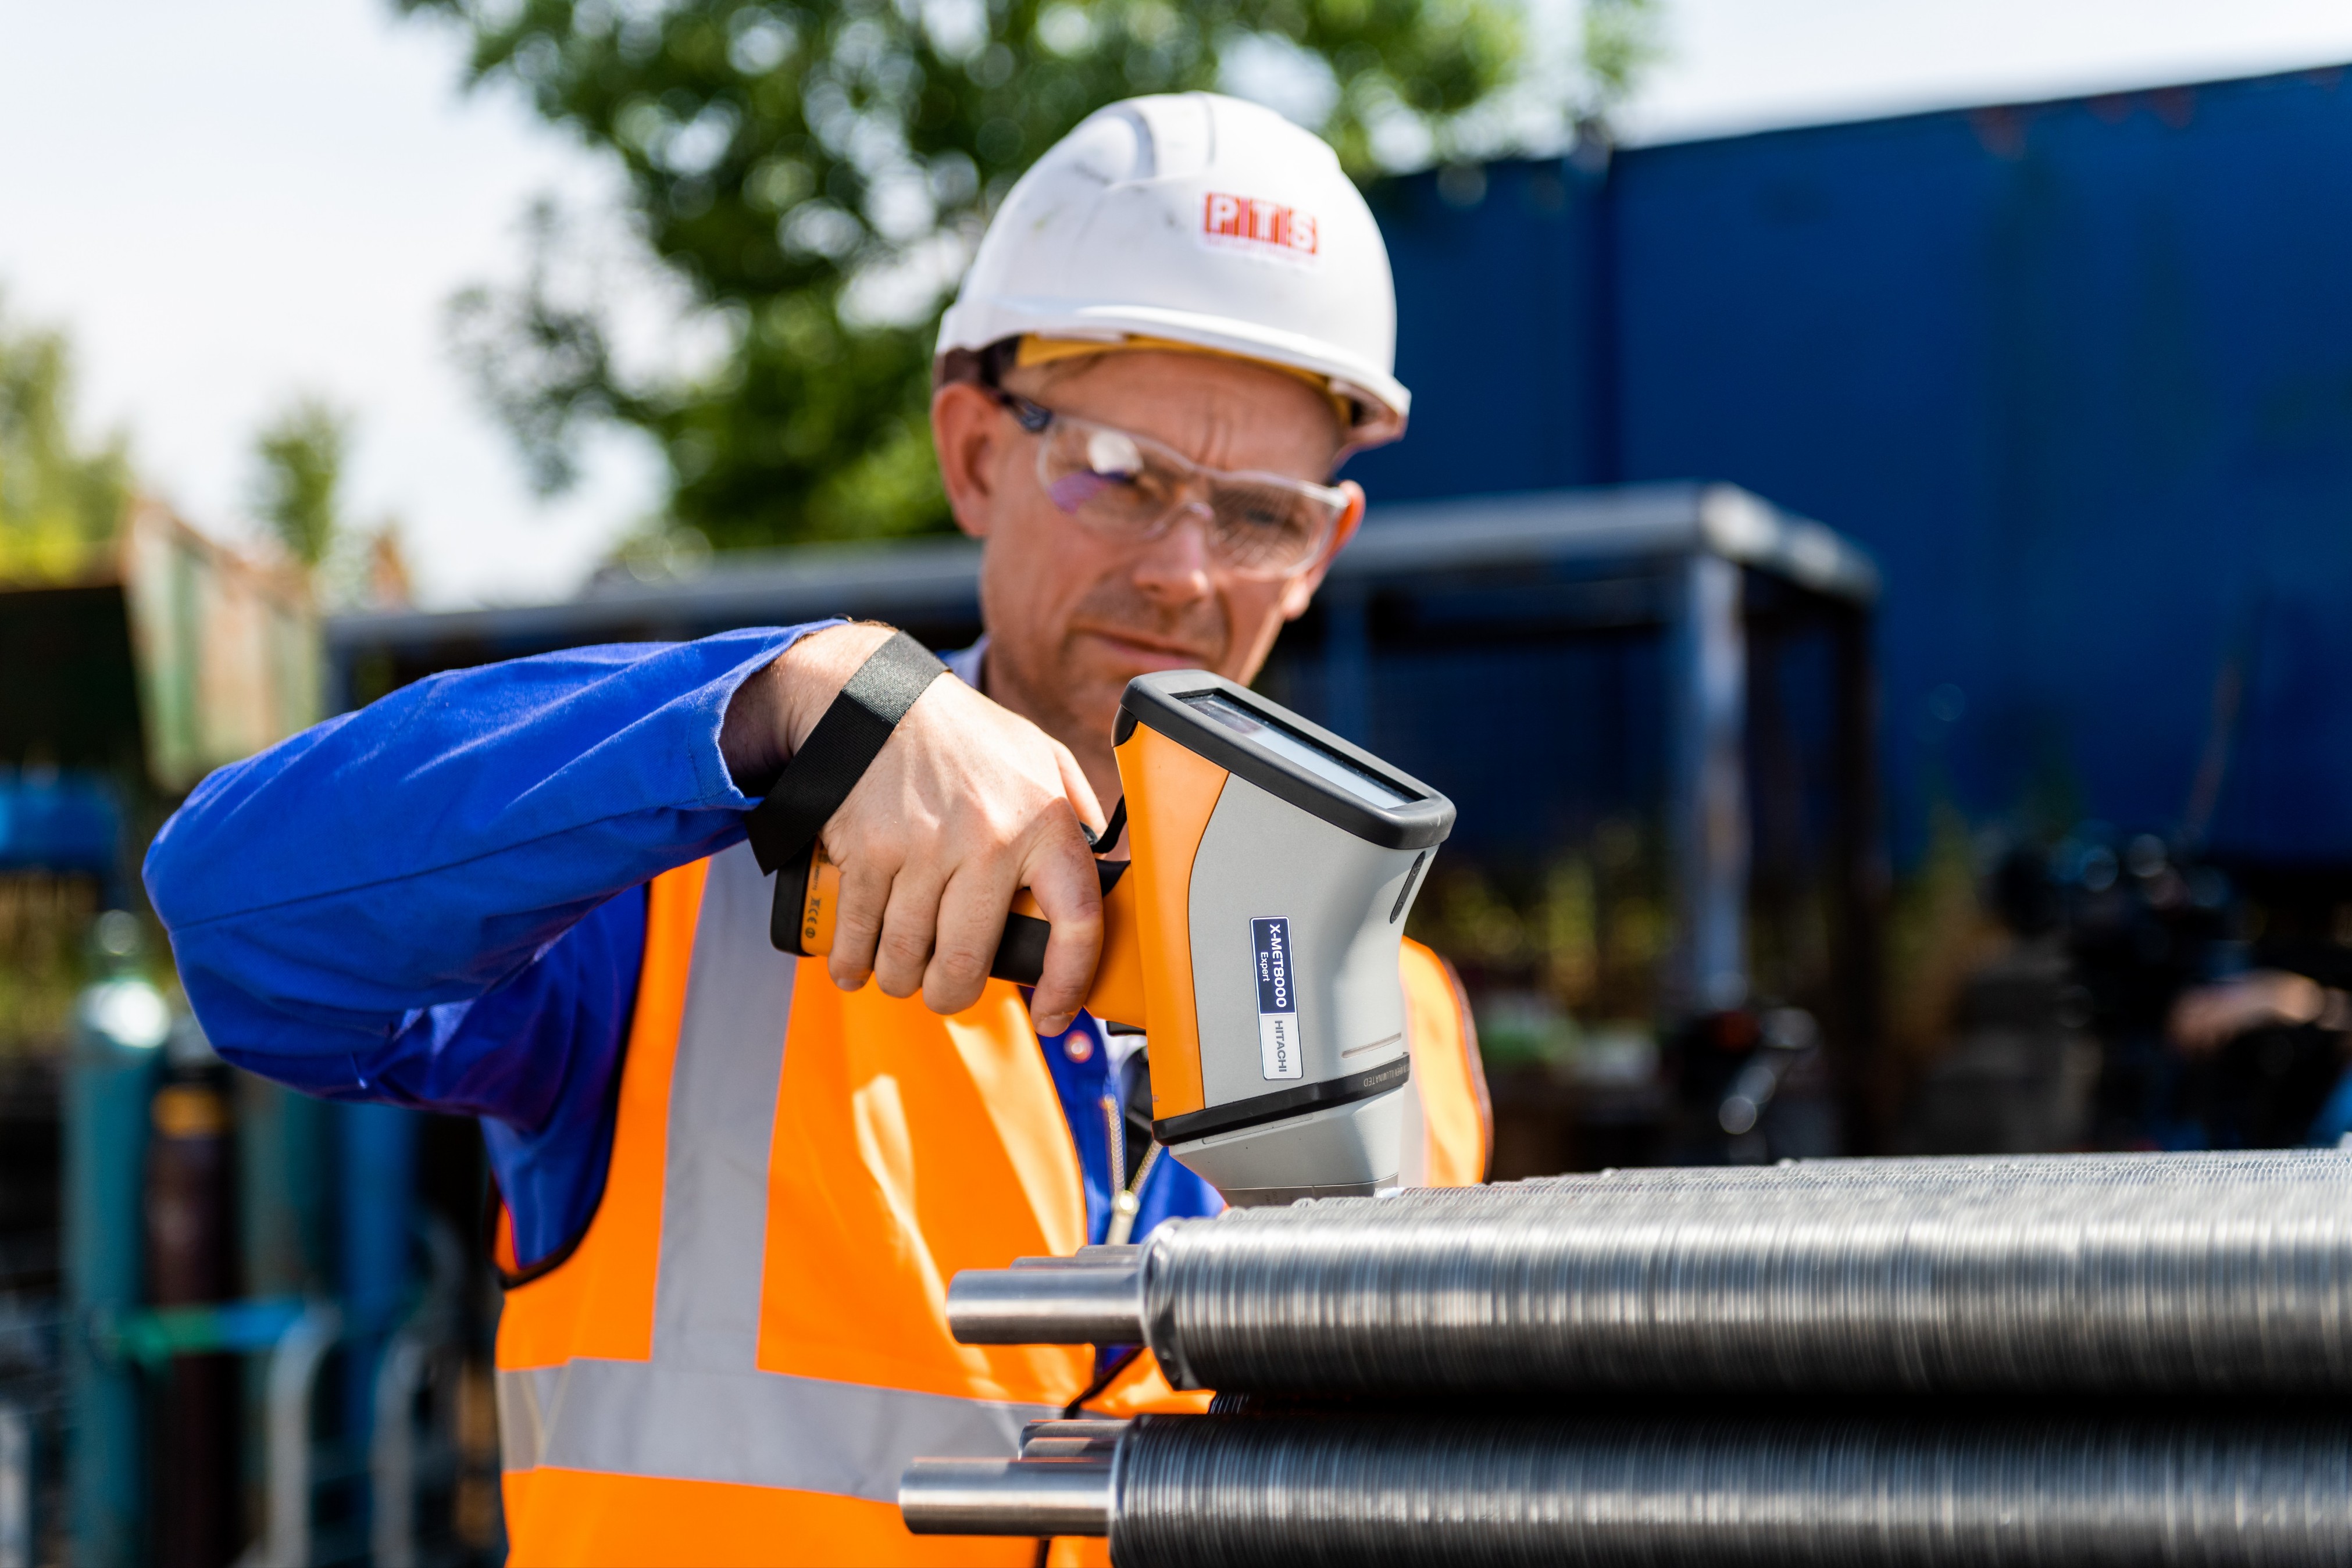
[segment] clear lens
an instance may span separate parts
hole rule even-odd
[[[1344,506],[1335,492],[1270,476],[1230,475],[1198,468],[1174,451],[1114,428],[1058,415],[1041,437],[1040,481],[1058,509],[1104,531],[1154,534],[1189,507],[1204,508],[1212,553],[1227,569],[1257,575],[1283,575],[1307,566],[1322,547]]]
[[[1244,482],[1223,482],[1213,486],[1211,504],[1214,519],[1213,534],[1218,554],[1232,567],[1247,571],[1282,572],[1304,566],[1321,547],[1338,509],[1315,498],[1269,484]]]

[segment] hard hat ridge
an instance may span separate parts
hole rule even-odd
[[[1385,248],[1370,210],[1326,143],[1267,109],[1221,95],[1201,92],[1134,98],[1096,111],[1041,157],[1014,186],[986,231],[957,298],[942,320],[939,355],[978,354],[1002,341],[1024,338],[1149,346],[1144,340],[1243,357],[1320,379],[1353,410],[1350,445],[1372,445],[1402,434],[1411,398],[1393,375],[1394,295]]]

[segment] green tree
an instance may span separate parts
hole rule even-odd
[[[0,310],[0,580],[59,580],[81,575],[116,538],[133,488],[126,438],[117,433],[90,447],[75,436],[71,355],[62,333],[14,326]]]
[[[289,401],[255,437],[251,508],[288,553],[305,569],[315,594],[331,607],[391,606],[408,602],[411,585],[397,519],[386,517],[372,527],[355,526],[345,511],[342,481],[354,425],[351,413],[322,396],[306,392]]]
[[[728,333],[715,369],[694,378],[630,375],[618,362],[606,303],[592,289],[562,286],[572,243],[560,214],[543,205],[530,217],[530,264],[517,287],[469,290],[452,304],[457,346],[548,490],[571,481],[574,437],[584,422],[613,420],[650,432],[668,456],[675,518],[723,546],[919,531],[946,524],[929,450],[927,373],[933,325],[992,204],[1027,163],[1091,110],[1126,95],[1213,86],[1240,57],[1274,63],[1323,109],[1318,128],[1360,179],[1394,166],[1492,152],[1492,127],[1477,114],[1517,78],[1520,13],[1506,0],[394,0],[461,25],[472,41],[468,79],[517,82],[544,116],[621,160],[639,229]],[[1585,19],[1598,100],[1635,65],[1638,49],[1618,47],[1651,0],[1595,0]]]
[[[1570,90],[1570,101],[1580,124],[1606,135],[1608,117],[1630,96],[1642,72],[1657,60],[1663,51],[1658,37],[1659,7],[1656,0],[1586,0],[1580,17],[1580,47],[1575,68],[1583,79]]]
[[[255,512],[295,560],[314,572],[327,560],[340,536],[339,490],[349,442],[350,416],[320,396],[303,395],[292,400],[256,437],[257,475],[253,500]]]

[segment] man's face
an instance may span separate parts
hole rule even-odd
[[[988,689],[1078,749],[1089,740],[1107,747],[1120,694],[1134,675],[1168,668],[1205,668],[1244,683],[1256,674],[1283,623],[1303,612],[1331,557],[1360,515],[1360,492],[1347,485],[1354,504],[1321,555],[1302,572],[1278,580],[1243,576],[1216,562],[1198,516],[1189,516],[1154,538],[1103,533],[1058,509],[1037,482],[1038,442],[980,388],[949,385],[936,396],[932,416],[943,474],[960,527],[987,542],[980,589],[989,637]],[[1301,380],[1243,361],[1184,353],[1124,350],[1007,374],[1007,388],[1054,411],[1157,439],[1206,467],[1265,472],[1325,484],[1339,446],[1340,427],[1328,401]]]

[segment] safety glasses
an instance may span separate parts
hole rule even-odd
[[[1211,558],[1221,567],[1242,576],[1272,579],[1289,577],[1311,565],[1328,542],[1348,504],[1343,490],[1270,474],[1208,469],[1156,440],[1055,412],[1003,389],[990,389],[1024,431],[1039,437],[1038,476],[1045,492],[1061,511],[1101,533],[1143,539],[1159,538],[1188,513],[1201,517]]]

